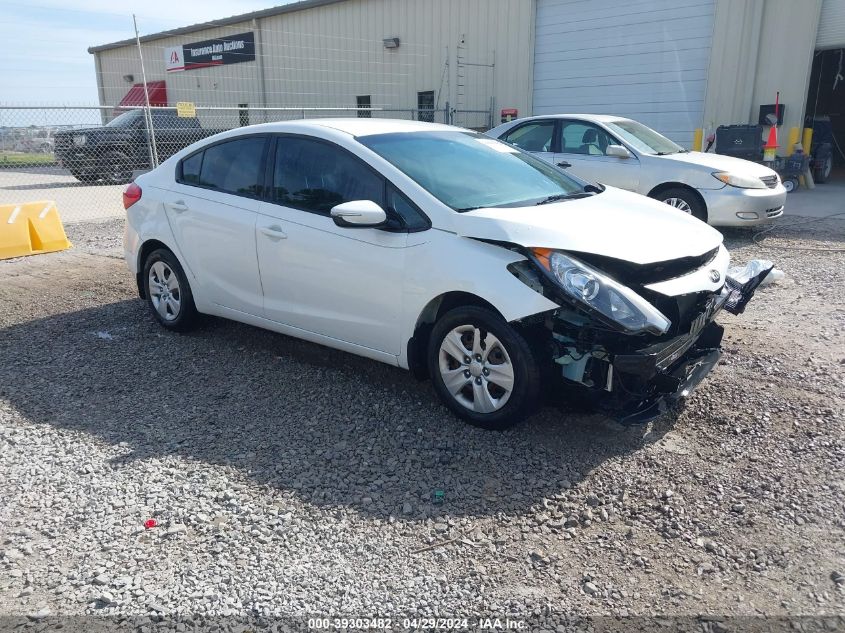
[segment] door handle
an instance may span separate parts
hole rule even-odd
[[[562,162],[558,162],[557,165],[558,166],[562,168],[567,168],[571,167],[571,163],[564,161],[560,161]]]
[[[259,229],[261,233],[271,239],[276,240],[285,239],[287,236],[282,230],[280,226],[275,225],[268,227],[263,227]]]
[[[182,199],[177,201],[169,204],[170,208],[179,213],[184,212],[188,210],[188,206],[187,206]]]

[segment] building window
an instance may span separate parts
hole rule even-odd
[[[371,95],[356,96],[357,106],[359,109],[357,113],[358,118],[371,118]]]
[[[250,119],[248,107],[248,104],[244,103],[242,104],[238,104],[239,112],[239,126],[242,127],[250,125]]]
[[[418,92],[418,121],[434,122],[434,91],[425,91],[421,92]]]

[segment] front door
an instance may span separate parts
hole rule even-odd
[[[636,157],[623,158],[605,155],[608,145],[622,145],[619,141],[602,128],[590,122],[574,120],[561,120],[559,148],[554,157],[553,162],[577,176],[591,182],[596,182],[636,192],[639,182],[640,164]]]
[[[179,249],[183,255],[184,263],[196,281],[201,299],[212,304],[258,316],[263,313],[263,299],[256,256],[255,227],[258,216],[261,174],[266,137],[251,136],[215,144],[184,159],[180,164],[176,183],[166,195],[165,209]]]
[[[370,228],[341,228],[328,215],[333,206],[354,200],[372,200],[385,208],[385,180],[352,154],[330,142],[302,136],[280,136],[276,139],[271,200],[261,204],[256,234],[258,258],[264,294],[265,316],[271,320],[334,339],[395,355],[399,354],[405,255],[407,232]]]

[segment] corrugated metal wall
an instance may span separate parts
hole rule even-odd
[[[824,0],[821,9],[821,14],[816,42],[816,49],[845,47],[845,0]]]
[[[822,0],[717,0],[712,62],[708,74],[706,105],[704,125],[709,133],[722,124],[757,123],[760,104],[774,104],[776,93],[780,91],[780,103],[786,106],[784,124],[781,130],[781,151],[785,149],[788,130],[792,127],[802,127],[814,47],[816,39]]]
[[[534,114],[577,112],[615,114],[636,119],[660,131],[680,144],[691,144],[694,129],[701,126],[713,28],[714,0],[634,0],[621,4],[616,0],[538,0],[536,14],[533,104]]]
[[[532,0],[350,0],[339,3],[263,18],[254,26],[248,22],[144,43],[143,48],[148,80],[166,79],[170,101],[192,101],[200,105],[233,106],[242,103],[263,105],[258,61],[175,73],[164,72],[164,48],[257,29],[263,52],[266,106],[355,107],[357,95],[371,95],[373,106],[415,108],[419,91],[433,90],[438,107],[450,106],[465,109],[488,109],[493,96],[497,107],[515,107],[525,114],[529,101],[532,13]],[[103,80],[103,98],[106,104],[118,103],[130,86],[122,77],[130,73],[140,82],[140,67],[134,46],[97,52]],[[399,49],[385,49],[383,38],[400,37]]]

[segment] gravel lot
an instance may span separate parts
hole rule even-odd
[[[493,616],[532,619],[583,616],[811,616],[829,631],[845,628],[845,422],[843,418],[845,359],[845,253],[775,249],[771,246],[845,248],[845,223],[831,220],[776,231],[756,246],[747,231],[727,234],[735,263],[761,256],[775,260],[788,278],[760,292],[742,317],[720,316],[727,328],[724,361],[678,413],[647,427],[625,429],[592,414],[548,408],[517,429],[497,434],[462,425],[435,401],[434,390],[401,370],[250,327],[212,319],[190,336],[166,333],[148,315],[120,258],[120,222],[70,226],[72,251],[0,263],[0,614],[39,617],[56,615],[200,616],[235,614],[252,617],[353,616]],[[736,630],[705,618],[695,631]],[[434,489],[445,493],[441,505],[431,501]],[[143,528],[151,517],[159,527]]]

